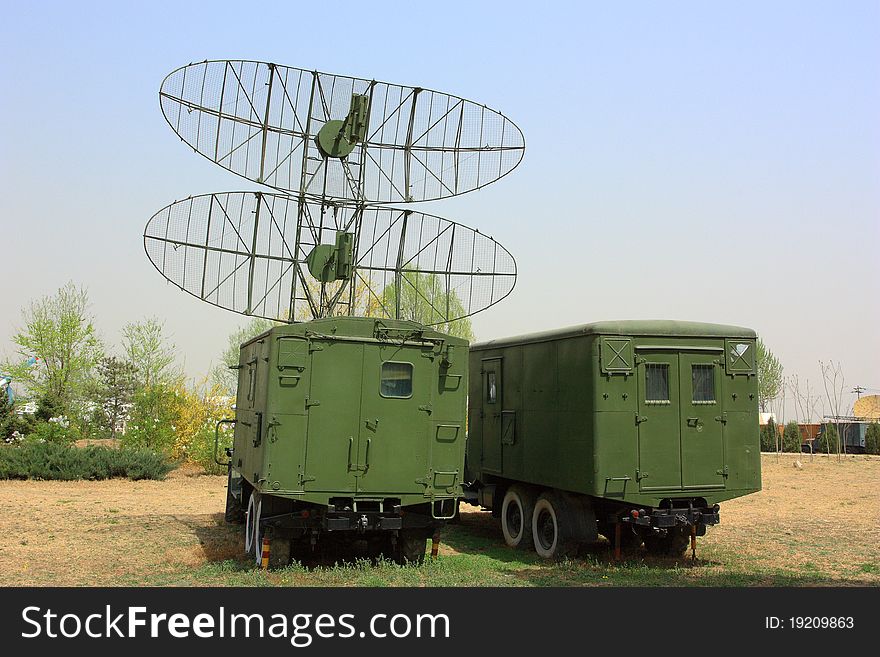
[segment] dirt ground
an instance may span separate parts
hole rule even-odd
[[[225,477],[205,476],[191,469],[177,469],[164,481],[45,482],[0,480],[0,585],[135,585],[169,575],[240,557],[242,548],[238,535],[224,527],[222,513],[225,497]],[[764,455],[762,492],[722,504],[722,523],[701,540],[701,547],[716,566],[752,573],[787,571],[818,574],[825,583],[880,584],[880,458],[855,457],[842,462],[823,456]],[[486,514],[466,507],[462,532],[493,522]],[[456,550],[444,545],[441,554],[454,554]],[[493,540],[489,532],[484,540],[501,542],[499,531]]]
[[[807,573],[821,573],[830,578],[880,585],[880,458],[873,456],[850,456],[838,461],[836,456],[817,455],[765,454],[762,458],[762,492],[722,503],[722,522],[707,534],[705,542],[721,551],[733,550],[739,560],[751,562],[760,569],[782,568]]]

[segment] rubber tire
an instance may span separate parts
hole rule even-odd
[[[253,525],[254,536],[253,540],[255,553],[255,562],[257,566],[261,566],[262,560],[262,539],[263,537],[260,525],[262,513],[262,496],[257,493],[253,493],[257,498],[255,505],[256,515],[255,521]]]
[[[245,511],[242,507],[241,498],[236,498],[232,492],[232,470],[230,466],[228,475],[227,486],[226,506],[225,513],[225,522],[229,524],[243,524],[245,521]],[[240,485],[243,491],[244,480],[242,478]]]
[[[509,547],[527,549],[533,547],[532,519],[535,503],[534,493],[525,487],[514,485],[507,489],[503,500],[501,512],[501,527],[505,542]],[[519,515],[520,525],[518,532],[510,526],[508,518],[509,512],[514,518]]]
[[[410,564],[417,565],[424,563],[426,550],[427,536],[424,529],[403,529],[399,531],[394,557],[395,562],[402,565]]]
[[[536,553],[544,559],[563,559],[573,554],[577,546],[568,535],[572,522],[570,512],[561,496],[553,492],[546,492],[541,494],[535,504],[532,516],[532,524],[533,542]],[[544,524],[548,519],[552,523],[552,538],[547,531],[548,527]]]
[[[255,491],[249,496],[247,511],[245,515],[245,525],[244,529],[245,537],[245,553],[249,555],[254,554],[259,565],[262,547],[259,544],[259,519],[261,508],[261,495]]]
[[[661,556],[680,557],[684,555],[690,543],[690,534],[689,527],[676,527],[668,530],[666,535],[661,537],[654,535],[646,537],[644,542],[647,550],[651,555]]]

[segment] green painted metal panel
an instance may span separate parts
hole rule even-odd
[[[603,336],[600,341],[601,347],[601,363],[602,371],[606,373],[627,373],[632,371],[633,365],[633,357],[632,338],[628,337],[619,337]]]
[[[404,506],[460,494],[465,444],[465,409],[468,380],[466,342],[411,322],[342,317],[277,327],[241,346],[233,467],[261,491],[322,504],[337,496],[371,499],[390,497],[400,499]],[[400,360],[412,367],[411,391],[406,398],[381,397],[382,363]]]
[[[482,387],[480,391],[481,405],[481,411],[480,418],[482,447],[480,457],[480,465],[482,470],[488,472],[502,472],[502,447],[501,438],[502,434],[503,380],[502,359],[497,358],[483,360],[479,366],[479,370],[482,382]]]
[[[366,466],[359,457],[360,405],[364,344],[314,339],[312,345],[309,396],[305,403],[308,411],[308,428],[305,470],[305,490],[333,493],[354,492],[356,488],[356,474]]]
[[[682,489],[724,488],[727,474],[724,459],[724,442],[723,429],[726,417],[718,398],[720,391],[720,369],[715,355],[703,353],[685,352],[679,355],[681,420],[681,447]]]
[[[641,492],[680,490],[682,482],[680,444],[681,403],[679,379],[678,354],[668,351],[642,352],[637,368],[639,408],[635,421],[638,425],[639,443],[639,463],[636,475]]]
[[[727,340],[754,345],[754,331],[737,327],[681,322],[638,322],[604,322],[515,338],[508,338],[472,346],[470,358],[472,371],[486,370],[487,359],[504,363],[502,417],[515,417],[515,438],[512,443],[499,432],[496,440],[502,451],[501,469],[484,467],[487,448],[496,444],[483,433],[491,423],[484,420],[490,408],[485,399],[486,380],[472,383],[469,415],[470,429],[468,448],[469,477],[486,482],[520,481],[638,505],[656,506],[665,498],[704,498],[710,504],[760,490],[757,417],[757,382],[753,372],[727,373]],[[646,373],[649,364],[665,365],[665,399],[659,398],[656,380],[648,396]],[[632,353],[632,368],[605,368],[611,343],[625,359]],[[695,397],[694,366],[699,368],[698,393]]]
[[[365,349],[361,391],[358,455],[358,492],[380,495],[399,493],[422,494],[425,487],[418,483],[427,473],[432,426],[429,421],[431,409],[431,376],[436,373],[428,359],[421,357],[421,348],[413,346],[383,345]],[[404,396],[383,396],[381,379],[385,362],[412,366],[387,370],[396,376],[409,371],[412,384],[402,386]],[[386,387],[385,393],[394,392]]]

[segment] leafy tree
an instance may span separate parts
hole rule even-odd
[[[880,454],[880,423],[876,422],[873,422],[867,426],[865,441],[866,454]]]
[[[467,318],[450,321],[445,321],[445,317],[459,317],[465,314],[464,307],[456,292],[447,290],[440,275],[411,271],[400,274],[399,318],[433,326],[438,330],[473,342],[474,336],[471,321]],[[398,306],[398,293],[396,285],[388,285],[383,289],[381,303],[387,316],[395,316]]]
[[[136,369],[132,363],[111,356],[102,358],[97,365],[97,379],[93,398],[96,404],[96,414],[99,427],[109,434],[111,438],[116,438],[119,425],[126,418],[136,390]]]
[[[179,399],[177,389],[182,383],[183,376],[175,363],[175,346],[164,333],[164,325],[156,318],[147,318],[139,322],[130,323],[124,327],[122,345],[127,361],[135,368],[135,389],[123,444],[139,448],[149,448],[170,455],[175,439],[175,423]]]
[[[32,302],[22,313],[24,325],[12,339],[17,348],[19,362],[6,364],[3,369],[9,370],[14,379],[25,385],[32,396],[64,415],[78,416],[78,404],[84,400],[94,367],[104,351],[95,329],[92,316],[89,312],[88,291],[69,282],[55,293]],[[30,359],[36,359],[36,365],[27,364]]]
[[[157,318],[153,317],[127,324],[122,330],[123,339],[122,344],[126,358],[136,370],[138,386],[148,388],[160,384],[167,384],[178,378],[180,373],[175,367],[175,346],[164,333],[164,325]]]
[[[787,452],[796,452],[798,453],[802,451],[802,442],[800,430],[798,423],[790,420],[785,426],[783,434],[782,447],[782,451]]]
[[[220,364],[214,368],[212,376],[213,381],[223,394],[234,396],[236,392],[238,378],[237,371],[229,368],[238,366],[240,345],[258,335],[267,331],[277,324],[269,320],[257,317],[253,317],[247,324],[238,328],[229,335],[227,345],[220,357]]]
[[[762,412],[766,412],[770,402],[778,396],[782,390],[783,384],[783,369],[781,364],[774,354],[767,347],[759,337],[757,341],[757,370],[759,394],[759,405]]]

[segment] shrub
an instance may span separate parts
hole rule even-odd
[[[178,392],[180,402],[176,424],[175,456],[200,465],[210,474],[226,474],[226,468],[214,462],[215,427],[218,420],[235,416],[227,398],[222,395],[223,390],[219,385],[209,386],[205,380],[201,385],[194,389],[180,388]],[[231,425],[220,425],[220,460],[224,459],[222,449],[231,443]]]
[[[782,443],[782,450],[785,452],[802,452],[802,443],[800,429],[797,422],[791,421],[785,425]]]
[[[838,453],[839,434],[836,426],[831,423],[826,423],[823,427],[816,441],[816,451],[828,454],[834,454]],[[840,445],[841,453],[843,450],[842,444]]]
[[[0,392],[0,443],[5,442],[9,443],[21,440],[24,436],[32,431],[34,420],[32,415],[18,415],[15,411],[13,405],[8,403],[5,395]]]
[[[157,384],[140,389],[135,395],[126,431],[121,438],[123,446],[138,449],[149,449],[160,453],[170,458],[176,457],[174,446],[176,441],[175,426],[181,401],[177,385]]]
[[[18,446],[0,446],[0,479],[77,480],[97,480],[120,477],[136,480],[143,479],[163,479],[172,467],[164,458],[154,452],[146,450],[116,449],[94,446],[81,449],[50,442],[27,442]]]
[[[763,426],[760,431],[760,448],[762,452],[775,452],[777,448],[778,430],[775,422],[771,417],[766,425]]]
[[[35,424],[33,428],[26,436],[27,442],[50,443],[64,445],[68,445],[79,438],[78,432],[67,422],[65,418],[51,418],[47,421],[40,421]]]
[[[880,454],[880,423],[877,422],[873,422],[867,427],[865,441],[865,449],[867,454]]]
[[[223,390],[219,385],[209,386],[206,379],[190,388],[181,380],[168,384],[160,384],[143,389],[136,394],[127,430],[121,438],[122,446],[144,448],[156,451],[175,461],[183,460],[200,465],[210,474],[224,474],[227,470],[213,461],[215,427],[218,420],[235,416],[229,399],[222,394]],[[221,449],[231,442],[231,431],[228,424],[221,427]]]

